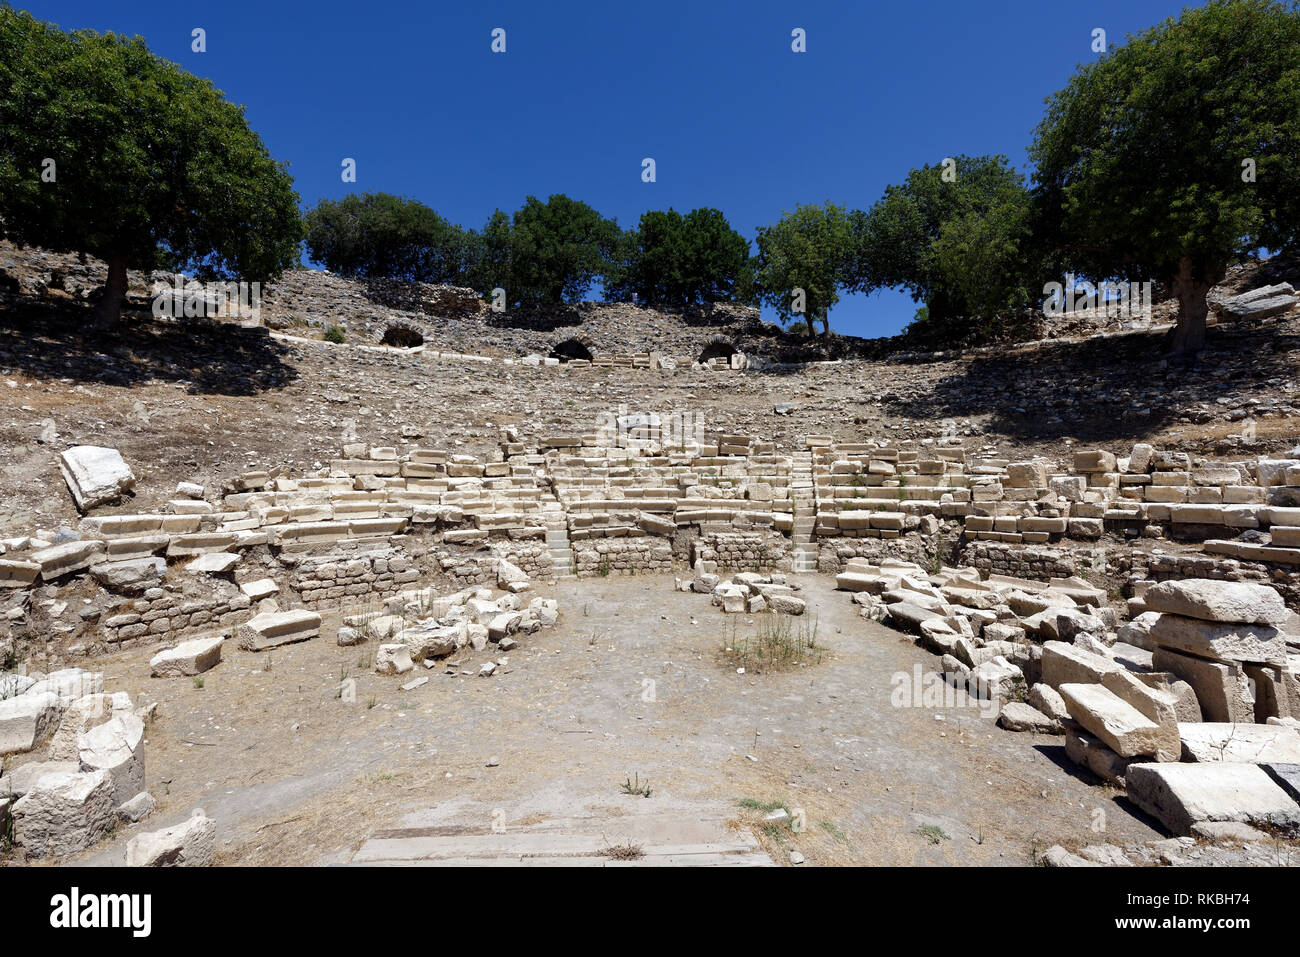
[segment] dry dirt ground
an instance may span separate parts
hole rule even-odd
[[[891,704],[894,675],[934,667],[934,658],[902,635],[855,615],[856,606],[824,576],[800,577],[817,627],[820,661],[778,672],[740,675],[720,655],[733,622],[701,595],[676,593],[670,577],[570,581],[539,592],[560,598],[563,617],[555,628],[527,637],[490,679],[419,669],[432,680],[412,692],[398,690],[411,676],[377,676],[369,666],[374,645],[337,648],[329,622],[320,638],[257,655],[227,645],[226,658],[202,680],[148,678],[148,648],[99,660],[108,687],[159,702],[145,748],[147,784],[160,803],[152,818],[69,863],[120,864],[132,833],[177,823],[198,806],[219,823],[219,863],[268,865],[346,863],[371,834],[455,815],[462,821],[499,814],[508,829],[579,815],[610,820],[638,812],[708,809],[732,828],[750,829],[779,864],[795,849],[811,864],[1026,865],[1046,846],[1148,841],[1162,836],[1149,820],[1065,759],[1058,737],[1007,733],[975,707],[911,707]],[[745,800],[803,811],[803,832],[761,826],[761,813],[740,807]],[[623,794],[627,778],[651,785],[649,798]],[[467,651],[458,661],[472,674],[488,654]],[[355,679],[355,696],[337,694],[346,679]]]
[[[900,634],[861,619],[825,578],[806,578],[824,652],[821,662],[779,673],[738,675],[717,659],[725,635],[722,617],[703,596],[677,594],[664,578],[573,580],[542,592],[561,600],[561,625],[524,640],[497,676],[483,679],[429,671],[430,683],[410,693],[371,669],[373,646],[339,649],[329,620],[320,639],[260,655],[234,650],[202,682],[148,680],[149,648],[95,661],[110,690],[128,689],[160,703],[146,749],[148,787],[161,804],[145,828],[168,826],[202,806],[220,827],[220,861],[251,864],[346,863],[375,831],[419,825],[447,807],[468,818],[500,810],[513,826],[580,813],[613,819],[648,806],[706,809],[753,831],[779,863],[793,847],[813,863],[1024,863],[1047,845],[1147,841],[1160,833],[1064,759],[1059,739],[1007,733],[973,710],[891,707],[892,676],[935,661]],[[76,310],[0,314],[0,535],[22,535],[79,521],[55,462],[58,451],[77,443],[119,448],[138,477],[137,495],[103,514],[159,508],[181,479],[214,486],[251,467],[307,471],[335,457],[348,433],[373,445],[413,445],[481,453],[498,447],[500,425],[515,424],[528,436],[590,430],[609,411],[698,411],[710,430],[753,433],[789,451],[808,433],[829,433],[842,440],[958,434],[969,450],[991,447],[1019,458],[1097,443],[1119,451],[1135,440],[1211,455],[1277,452],[1300,443],[1300,317],[1258,327],[1211,329],[1209,349],[1190,367],[1166,363],[1155,333],[896,363],[859,363],[781,374],[461,366],[413,353],[288,342],[230,324],[132,322],[110,337],[85,338]],[[800,834],[763,829],[744,801],[803,809],[809,827]],[[87,861],[120,862],[130,831],[126,828]],[[629,775],[652,782],[650,798],[626,796],[619,787]],[[356,682],[354,701],[337,695],[348,678]],[[645,679],[655,682],[655,701],[642,700]]]

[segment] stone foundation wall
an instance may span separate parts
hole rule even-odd
[[[303,557],[289,577],[288,585],[298,593],[303,604],[311,608],[336,607],[370,595],[388,595],[414,585],[421,580],[421,572],[400,548],[386,546],[372,549],[333,550],[326,554]]]
[[[1173,579],[1198,578],[1232,581],[1258,582],[1272,585],[1281,593],[1288,606],[1293,609],[1300,608],[1300,569],[1293,570],[1290,566],[1272,566],[1266,563],[1243,562],[1233,559],[1217,559],[1209,556],[1192,554],[1171,554],[1153,555],[1137,552],[1118,551],[1108,558],[1114,574],[1123,579],[1149,579],[1160,581]]]
[[[206,599],[188,596],[164,587],[150,588],[140,597],[126,600],[104,618],[102,631],[103,647],[94,642],[86,650],[87,654],[96,654],[148,645],[167,643],[197,633],[232,628],[248,618],[251,600],[233,585],[224,583],[226,587],[217,589],[217,594]]]
[[[959,565],[975,567],[986,578],[990,573],[1041,581],[1046,581],[1053,577],[1069,577],[1088,569],[1089,565],[1075,553],[1067,550],[1047,547],[1002,544],[979,541],[967,544],[960,553]]]
[[[789,540],[777,533],[761,531],[746,532],[708,532],[695,544],[693,551],[695,559],[716,563],[716,569],[723,571],[746,571],[789,570],[791,564]]]
[[[817,540],[817,568],[820,573],[834,575],[842,573],[851,558],[863,558],[874,563],[883,558],[892,558],[915,562],[925,568],[934,568],[936,551],[941,547],[942,541],[938,532],[931,534],[911,532],[892,539],[852,537],[840,537]]]
[[[650,536],[636,538],[616,539],[605,539],[574,546],[576,574],[580,577],[604,576],[610,574],[628,575],[639,574],[670,573],[673,569],[672,546],[668,539]]]
[[[520,568],[532,578],[549,579],[554,576],[550,554],[544,544],[512,543],[491,549],[468,552],[437,550],[437,560],[438,569],[449,579],[452,587],[457,589],[472,585],[496,582],[496,563],[498,558],[503,558]]]

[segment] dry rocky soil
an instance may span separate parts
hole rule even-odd
[[[560,600],[560,624],[523,642],[491,679],[474,676],[488,652],[464,652],[462,667],[425,671],[432,680],[411,692],[373,670],[374,644],[337,648],[329,615],[318,639],[258,654],[233,649],[202,682],[150,680],[147,647],[96,660],[108,687],[159,702],[147,736],[147,785],[160,804],[145,829],[177,823],[201,806],[220,828],[218,863],[347,863],[376,832],[440,833],[594,816],[616,841],[619,820],[649,813],[700,817],[754,841],[780,864],[796,851],[812,864],[1028,864],[1046,846],[1138,845],[1161,839],[1159,827],[1064,758],[1060,737],[1004,733],[978,709],[891,707],[893,676],[933,666],[933,657],[890,628],[866,620],[826,576],[797,576],[818,631],[816,659],[770,673],[738,675],[720,652],[755,620],[724,615],[702,595],[675,593],[671,577],[567,580],[534,591]],[[264,326],[132,316],[112,335],[86,335],[84,295],[68,282],[0,303],[0,532],[50,535],[80,520],[55,460],[71,444],[118,449],[137,475],[135,496],[100,514],[143,512],[164,505],[180,480],[215,486],[253,468],[298,474],[323,466],[346,440],[481,453],[496,447],[504,424],[533,435],[590,431],[600,414],[620,409],[702,412],[708,429],[756,435],[790,449],[809,432],[844,440],[959,435],[966,447],[1020,458],[1137,441],[1202,454],[1282,453],[1300,443],[1300,316],[1211,328],[1208,348],[1190,364],[1162,359],[1163,330],[1026,343],[989,350],[896,356],[762,372],[693,370],[688,356],[721,333],[656,316],[683,362],[675,370],[576,368],[462,363],[429,355],[431,349],[510,355],[508,329],[481,333],[493,348],[474,350],[473,319],[422,318],[426,351],[377,350],[358,334],[340,345],[319,340],[320,322],[275,336]],[[653,349],[654,324],[626,307],[602,325],[603,347],[613,354]],[[82,860],[119,864],[132,828],[124,828]],[[802,811],[803,829],[763,826],[760,804]],[[521,331],[516,355],[540,351],[573,331]],[[329,304],[311,301],[311,280],[298,277],[296,312],[323,317]],[[9,274],[27,278],[51,266],[7,250]],[[631,776],[651,784],[649,798],[623,793]]]

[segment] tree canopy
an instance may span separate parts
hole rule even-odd
[[[1300,21],[1295,4],[1264,0],[1215,0],[1135,35],[1096,61],[1079,67],[1066,88],[1051,97],[1030,154],[1036,165],[1036,197],[1056,224],[1050,239],[1078,273],[1129,280],[1169,282],[1181,305],[1173,346],[1179,353],[1199,350],[1204,340],[1208,293],[1232,261],[1264,248],[1274,251],[1294,249],[1300,241]]]
[[[515,212],[509,232],[509,263],[506,282],[501,283],[511,304],[523,306],[551,306],[579,300],[597,278],[605,274],[619,244],[620,232],[615,220],[603,218],[592,206],[556,193],[544,203],[532,196],[527,197],[523,206]]]
[[[84,31],[65,33],[7,5],[0,6],[0,225],[4,238],[61,252],[87,252],[109,263],[108,282],[96,313],[97,324],[110,325],[118,319],[129,265],[153,268],[161,246],[169,257],[194,269],[200,276],[259,281],[271,279],[296,262],[303,229],[291,177],[248,126],[243,112],[210,83],[151,53],[142,39]]]
[[[810,336],[817,321],[822,324],[823,334],[830,335],[828,312],[839,300],[839,291],[847,285],[853,234],[850,217],[846,210],[829,202],[822,204],[803,204],[784,214],[776,224],[758,229],[757,280],[760,300],[774,308],[785,323],[805,323]]]
[[[322,200],[305,215],[307,246],[313,259],[343,275],[367,278],[386,277],[440,284],[458,284],[465,281],[477,259],[479,236],[451,223],[421,202],[384,193],[367,193],[349,195],[340,200]]]
[[[753,298],[753,272],[748,241],[731,227],[720,210],[709,208],[695,209],[684,215],[670,208],[666,211],[649,211],[642,215],[637,228],[625,236],[623,249],[606,285],[610,298],[619,299],[635,294],[642,302],[680,306],[726,301],[750,302]]]
[[[1005,156],[957,156],[944,163],[913,169],[901,185],[889,185],[881,199],[866,212],[854,212],[849,283],[855,291],[869,292],[901,286],[923,305],[915,324],[944,337],[959,337],[971,331],[990,331],[995,324],[1029,308],[1033,301],[1032,284],[1036,277],[1030,255],[1031,200],[1022,176],[1010,167]]]

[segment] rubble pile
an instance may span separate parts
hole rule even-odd
[[[698,563],[693,579],[676,579],[676,590],[712,595],[712,604],[729,614],[751,614],[768,612],[798,616],[806,611],[806,601],[795,594],[801,587],[781,573],[762,574],[750,572],[739,572],[724,580],[714,573],[702,570]]]
[[[42,675],[37,673],[0,676],[0,756],[20,755],[29,759],[16,767],[0,767],[0,834],[8,833],[29,859],[74,854],[96,845],[122,823],[137,823],[153,809],[154,800],[145,789],[144,729],[155,713],[152,705],[134,706],[126,692],[104,693],[104,674],[72,667]]]

